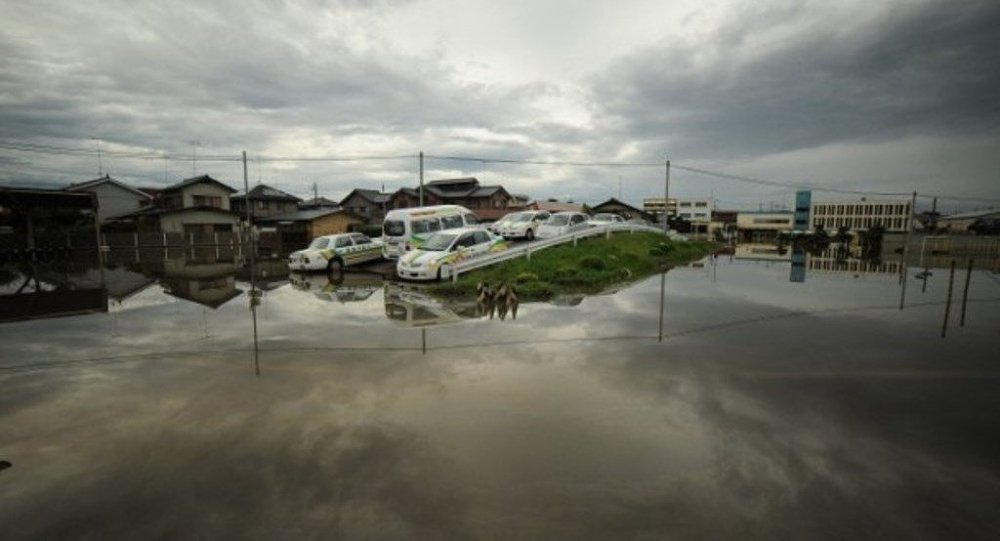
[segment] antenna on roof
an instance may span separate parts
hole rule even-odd
[[[95,141],[97,153],[98,167],[98,177],[104,176],[103,175],[102,158],[100,146],[100,139],[92,137],[93,140]]]

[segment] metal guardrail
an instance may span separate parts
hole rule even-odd
[[[537,240],[502,251],[473,258],[451,266],[451,281],[456,281],[461,274],[520,257],[526,257],[529,261],[532,253],[554,246],[571,243],[576,244],[579,240],[604,235],[609,237],[612,232],[632,232],[641,231],[659,233],[663,233],[662,228],[640,225],[623,224],[617,225],[596,226],[550,238]]]

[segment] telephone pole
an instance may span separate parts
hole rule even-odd
[[[420,151],[419,156],[419,206],[422,207],[424,206],[424,186],[423,188],[424,180],[424,155],[423,151]]]
[[[665,182],[663,218],[663,230],[664,234],[667,234],[669,230],[668,216],[669,212],[669,192],[670,170],[670,160],[666,160],[665,165]]]

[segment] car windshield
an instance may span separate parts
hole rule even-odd
[[[569,220],[569,215],[552,215],[545,223],[545,225],[558,226],[562,226],[567,224]]]
[[[312,241],[308,247],[308,249],[325,249],[328,245],[329,239],[321,237],[322,238],[317,238]]]
[[[421,250],[430,251],[444,251],[449,247],[457,235],[453,234],[448,234],[440,233],[430,236],[420,247]]]
[[[403,221],[397,220],[386,220],[384,223],[383,230],[384,234],[388,236],[400,236],[404,235],[405,231],[405,227]]]
[[[525,222],[531,221],[533,215],[525,213],[520,214],[514,214],[511,221],[516,223]]]

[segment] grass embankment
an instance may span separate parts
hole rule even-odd
[[[444,297],[458,297],[475,296],[475,285],[483,280],[493,285],[502,281],[516,284],[521,300],[546,300],[564,293],[597,292],[619,283],[632,281],[667,269],[678,264],[686,264],[711,253],[715,245],[709,242],[683,242],[671,241],[659,233],[616,233],[609,240],[602,237],[582,240],[575,246],[568,244],[533,252],[530,261],[522,257],[462,275],[457,282],[444,282],[430,287],[430,293]]]

